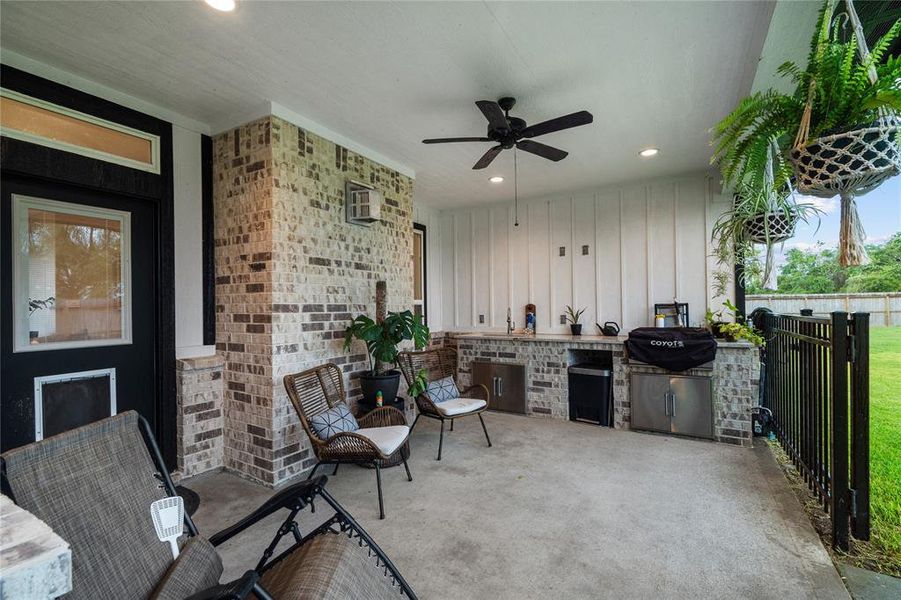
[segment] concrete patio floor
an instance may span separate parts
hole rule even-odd
[[[413,482],[407,482],[402,467],[382,471],[387,519],[379,520],[374,472],[344,465],[326,486],[384,549],[421,598],[808,598],[849,598],[836,570],[764,443],[752,450],[720,444],[497,413],[484,415],[494,447],[488,449],[477,418],[458,421],[455,432],[445,432],[443,461],[436,462],[439,423],[421,418],[411,440]],[[212,473],[183,481],[202,496],[195,520],[202,534],[210,535],[256,508],[273,491],[225,473]],[[228,577],[238,575],[255,563],[283,516],[276,517],[220,547]],[[304,531],[323,518],[322,512],[301,514]]]

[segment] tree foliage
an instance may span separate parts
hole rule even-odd
[[[775,291],[762,287],[759,277],[749,276],[748,294],[776,293],[781,294],[821,294],[834,293],[901,292],[901,231],[882,244],[872,244],[867,247],[870,257],[870,264],[861,266],[844,268],[839,265],[837,248],[828,248],[821,244],[813,250],[790,249],[786,256],[786,260],[777,279],[779,285]]]

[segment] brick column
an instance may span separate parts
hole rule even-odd
[[[272,486],[302,472],[314,463],[307,438],[281,384],[284,376],[331,360],[343,368],[351,403],[359,396],[358,373],[369,368],[365,347],[358,343],[347,354],[342,349],[343,331],[352,316],[362,312],[375,319],[376,281],[388,282],[387,311],[412,308],[412,180],[396,172],[278,118],[267,117],[215,137],[214,142],[214,201],[216,232],[217,308],[217,349],[225,356],[225,465]],[[345,222],[344,189],[346,179],[364,181],[383,194],[382,221],[366,228]]]

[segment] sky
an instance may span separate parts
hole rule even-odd
[[[856,199],[859,216],[866,235],[866,244],[884,242],[901,229],[901,176],[897,176],[885,182],[878,188]],[[781,266],[784,262],[784,256],[791,248],[814,249],[818,243],[822,243],[827,247],[837,247],[838,243],[840,223],[840,197],[824,199],[806,196],[797,196],[799,202],[816,204],[823,212],[818,223],[815,218],[809,223],[798,223],[794,237],[780,246],[776,246],[776,265]]]

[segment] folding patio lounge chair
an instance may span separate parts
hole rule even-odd
[[[150,515],[150,503],[176,492],[147,422],[132,410],[0,455],[0,481],[3,493],[42,520],[71,545],[73,558],[73,590],[66,599],[134,599],[171,600],[189,598],[196,600],[255,598],[259,599],[340,598],[381,599],[416,596],[376,543],[324,489],[326,478],[322,476],[281,489],[255,511],[208,539],[201,537],[187,512],[184,518],[185,534],[179,540],[180,554],[174,561],[168,544],[159,541]],[[289,513],[256,565],[235,581],[219,584],[223,567],[215,547],[247,530],[261,520],[283,509]],[[317,498],[332,508],[335,513],[304,537],[294,518]],[[277,545],[288,534],[286,550],[275,555]]]

